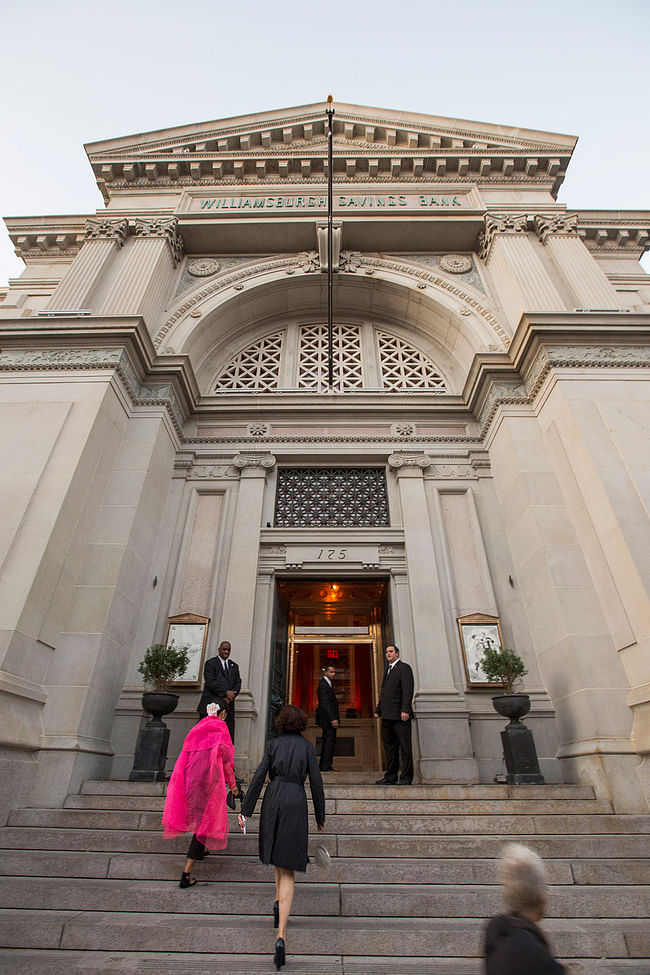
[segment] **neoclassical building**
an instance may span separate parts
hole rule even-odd
[[[128,778],[142,716],[139,664],[146,646],[167,640],[171,618],[191,614],[189,630],[173,619],[171,633],[199,635],[173,716],[170,763],[196,714],[201,664],[227,638],[244,680],[237,704],[237,764],[244,771],[258,762],[273,714],[287,700],[313,713],[316,681],[325,662],[334,662],[343,718],[336,767],[362,773],[382,767],[374,706],[386,642],[396,642],[416,675],[414,739],[418,776],[423,782],[491,782],[503,772],[500,729],[480,667],[480,648],[496,637],[522,654],[540,766],[547,782],[588,782],[620,811],[647,811],[650,800],[650,350],[650,280],[638,262],[649,244],[650,212],[575,211],[556,201],[576,140],[566,135],[339,104],[334,117],[333,329],[327,329],[327,122],[323,105],[311,105],[109,140],[85,147],[107,208],[88,216],[11,218],[5,222],[26,271],[0,293],[0,421],[2,432],[0,560],[0,744],[6,807],[26,802],[56,805],[86,777]]]

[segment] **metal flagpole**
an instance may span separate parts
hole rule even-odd
[[[328,238],[327,243],[328,263],[327,267],[328,273],[328,382],[331,390],[333,386],[333,267],[333,158],[333,117],[334,113],[333,102],[333,97],[330,93],[327,98],[327,107],[326,112],[328,120]]]

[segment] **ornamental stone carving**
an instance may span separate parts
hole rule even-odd
[[[424,470],[431,466],[433,460],[427,454],[423,453],[412,454],[406,453],[393,453],[388,458],[388,463],[391,468],[397,471],[403,468],[417,468]]]
[[[549,236],[563,236],[578,237],[578,214],[563,214],[561,215],[536,215],[534,219],[535,231],[542,244],[546,243]]]
[[[415,435],[416,431],[415,424],[408,422],[399,422],[392,425],[391,431],[395,436],[402,437],[410,437]]]
[[[442,256],[439,261],[439,266],[442,271],[454,274],[461,274],[466,273],[472,269],[472,262],[467,256],[451,254]]]
[[[86,229],[85,240],[104,239],[114,240],[121,247],[124,243],[128,234],[128,222],[126,219],[120,220],[100,219],[102,220],[91,219],[86,220]]]
[[[220,266],[219,262],[211,258],[193,260],[188,262],[187,269],[188,273],[195,277],[205,277],[210,276],[218,272]]]
[[[525,233],[527,229],[528,219],[526,214],[485,214],[485,229],[479,236],[479,256],[484,260],[488,259],[494,239],[499,234],[506,234],[511,235]]]
[[[233,465],[242,471],[247,468],[258,469],[266,471],[274,467],[276,460],[275,456],[269,453],[238,453],[233,460]]]
[[[268,424],[261,422],[257,422],[248,425],[247,431],[249,436],[254,437],[261,437],[266,436],[269,432],[269,428]]]
[[[183,255],[183,241],[178,228],[178,219],[174,218],[137,218],[135,224],[135,236],[142,238],[165,238],[169,244],[175,261],[179,262]]]

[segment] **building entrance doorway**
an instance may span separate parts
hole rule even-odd
[[[278,582],[278,619],[286,633],[283,701],[297,705],[308,715],[309,725],[306,734],[320,753],[321,730],[316,724],[317,686],[325,666],[332,665],[336,672],[334,687],[339,705],[340,719],[334,758],[335,768],[339,771],[375,770],[382,767],[377,719],[373,716],[383,669],[384,630],[387,624],[387,580],[283,580]]]

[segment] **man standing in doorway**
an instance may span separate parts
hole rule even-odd
[[[333,685],[335,670],[333,666],[329,665],[322,669],[322,676],[317,687],[318,703],[316,714],[316,723],[322,728],[322,740],[320,760],[320,772],[333,772],[332,761],[335,748],[337,729],[339,725],[339,708]]]
[[[414,679],[411,667],[399,659],[400,653],[398,646],[388,645],[385,650],[387,665],[375,714],[381,718],[381,734],[387,765],[384,776],[377,784],[385,784],[411,785],[413,780],[413,765],[411,735],[411,722],[413,717],[412,702],[414,687]],[[399,775],[400,763],[401,758],[401,771]]]
[[[231,643],[225,640],[219,645],[217,656],[207,660],[204,667],[204,689],[197,709],[202,719],[207,716],[207,704],[214,703],[226,706],[228,711],[226,723],[234,744],[235,718],[235,699],[241,688],[241,679],[238,665],[230,659]]]

